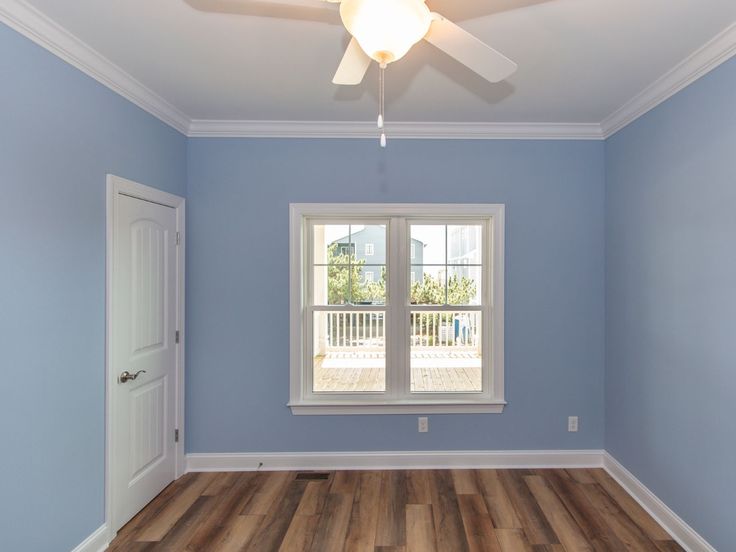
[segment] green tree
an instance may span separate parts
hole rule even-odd
[[[329,304],[364,303],[384,303],[386,295],[386,270],[382,268],[379,280],[365,284],[362,277],[365,260],[358,260],[354,254],[338,252],[338,243],[328,245],[328,296]],[[448,281],[446,299],[444,285],[440,278],[425,274],[421,280],[411,285],[410,294],[412,304],[445,304],[446,300],[448,304],[461,305],[468,304],[476,292],[476,283],[468,277],[451,276]]]

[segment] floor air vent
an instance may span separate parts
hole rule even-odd
[[[295,479],[298,480],[327,480],[330,474],[326,472],[298,472]]]

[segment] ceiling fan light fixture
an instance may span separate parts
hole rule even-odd
[[[376,61],[383,65],[396,61],[404,56],[412,46],[421,40],[428,32],[433,18],[423,0],[343,0],[340,6],[341,18],[347,30],[358,42],[366,54]]]

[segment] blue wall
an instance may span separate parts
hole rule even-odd
[[[607,144],[607,242],[606,448],[664,501],[721,551],[733,550],[736,539],[733,498],[736,487],[736,401],[736,135],[736,58],[721,66],[611,138]]]
[[[187,288],[187,448],[189,452],[453,449],[562,449],[601,448],[603,443],[604,279],[604,148],[602,142],[466,141],[392,141],[385,152],[375,142],[363,140],[286,140],[194,139],[189,141]],[[288,206],[292,202],[499,202],[507,204],[506,313],[506,389],[509,405],[503,415],[432,415],[430,433],[417,434],[415,416],[294,417],[286,406],[289,389],[288,319],[289,315]],[[567,415],[581,416],[580,433],[567,433]]]
[[[8,28],[0,24],[0,272],[0,431],[2,446],[0,464],[0,549],[29,552],[54,552],[71,550],[103,523],[104,456],[105,205],[105,175],[109,172],[183,195],[186,183],[186,138]]]

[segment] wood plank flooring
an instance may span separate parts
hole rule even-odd
[[[120,531],[108,550],[112,552],[186,551],[229,552],[298,552],[567,552],[636,551],[671,552],[684,550],[604,471],[599,469],[579,470],[463,470],[349,471],[326,472],[324,479],[313,473],[299,474],[292,472],[190,473],[168,487]]]

